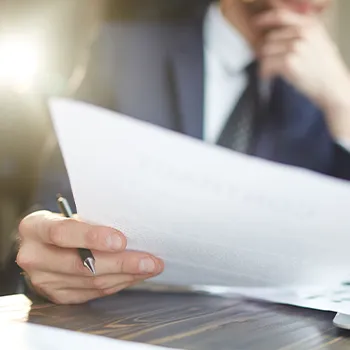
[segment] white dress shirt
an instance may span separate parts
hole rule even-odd
[[[204,41],[205,63],[204,128],[204,139],[209,142],[215,143],[219,137],[230,115],[247,85],[247,77],[245,73],[245,68],[255,59],[254,54],[248,43],[243,37],[226,19],[222,13],[218,3],[213,3],[208,9],[204,24]]]

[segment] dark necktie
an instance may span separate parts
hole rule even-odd
[[[222,133],[219,138],[217,144],[224,147],[243,153],[249,153],[251,150],[251,145],[253,137],[253,128],[259,107],[258,102],[258,95],[257,63],[255,62],[247,66],[246,70],[248,77],[248,85],[238,101],[225,126]]]

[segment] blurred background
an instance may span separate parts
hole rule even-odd
[[[74,89],[79,83],[89,52],[89,48],[99,28],[99,23],[109,17],[128,13],[125,4],[133,1],[108,0],[0,0],[0,270],[5,264],[12,241],[10,237],[16,229],[19,220],[29,208],[45,146],[50,139],[50,125],[44,101],[47,96],[54,95],[68,96],[74,93]],[[350,0],[337,0],[327,14],[325,20],[331,33],[347,62],[350,66],[349,16],[350,12]],[[150,11],[150,7],[143,6],[139,11]],[[177,6],[185,1],[176,1]],[[144,6],[149,1],[144,1]]]
[[[65,95],[70,94],[69,82],[74,70],[83,58],[88,39],[92,37],[99,15],[97,4],[104,1],[74,0],[44,1],[40,0],[12,0],[10,1],[0,1],[0,267],[4,264],[11,241],[9,237],[17,224],[18,219],[28,208],[32,192],[35,188],[38,168],[49,127],[48,118],[43,101],[46,96],[53,94]]]

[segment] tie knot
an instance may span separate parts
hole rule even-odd
[[[258,63],[256,60],[252,62],[246,66],[245,70],[249,76],[252,76],[256,74],[257,73]]]

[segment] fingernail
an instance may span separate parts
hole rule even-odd
[[[107,246],[112,249],[115,250],[119,250],[121,249],[123,244],[122,240],[118,234],[112,234],[108,236],[106,240],[107,242]]]
[[[152,273],[154,272],[156,268],[156,264],[155,263],[152,259],[148,258],[145,258],[140,261],[139,266],[140,272],[145,273]]]

